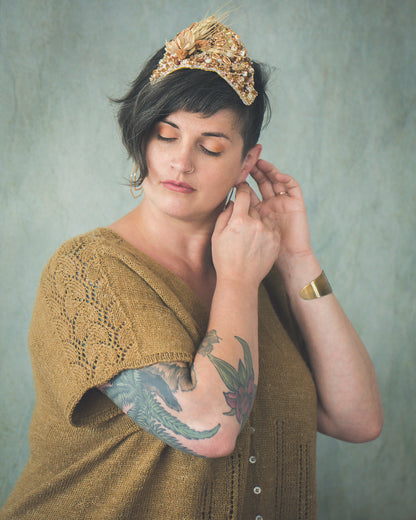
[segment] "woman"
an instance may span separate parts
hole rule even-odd
[[[264,70],[250,59],[237,34],[212,17],[190,26],[158,52],[145,66],[121,104],[119,115],[125,145],[136,164],[132,176],[132,190],[143,187],[143,200],[137,208],[107,228],[101,228],[66,242],[54,255],[43,272],[31,325],[30,340],[37,399],[30,432],[31,458],[1,514],[0,518],[194,519],[316,518],[315,455],[316,430],[354,443],[377,438],[382,426],[382,411],[375,373],[365,348],[337,302],[311,247],[306,212],[299,184],[260,157],[259,134],[267,104]],[[249,173],[258,184],[262,202],[246,182]],[[227,195],[236,188],[235,201],[226,204]]]

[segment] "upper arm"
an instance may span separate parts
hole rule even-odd
[[[197,455],[205,453],[204,441],[213,438],[218,432],[221,424],[214,424],[208,429],[201,429],[196,426],[195,418],[189,408],[189,393],[195,392],[196,380],[192,376],[189,365],[183,362],[171,362],[155,364],[144,368],[124,370],[100,388],[113,402],[137,424],[145,430],[170,446],[185,452]]]

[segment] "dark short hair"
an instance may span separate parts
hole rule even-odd
[[[266,124],[270,119],[270,104],[266,92],[266,86],[269,74],[267,67],[253,61],[255,85],[258,95],[252,105],[245,106],[234,90],[216,72],[190,69],[181,69],[173,72],[154,84],[150,84],[149,79],[164,53],[164,48],[160,48],[147,62],[125,96],[112,101],[120,104],[118,119],[122,133],[122,139],[130,157],[134,160],[140,171],[138,186],[148,173],[145,154],[147,142],[155,123],[180,110],[203,114],[208,117],[223,109],[230,109],[235,112],[240,123],[241,134],[243,138],[243,157],[257,143],[266,114]]]

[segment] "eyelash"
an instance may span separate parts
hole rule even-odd
[[[209,150],[202,146],[201,147],[202,151],[206,154],[210,156],[217,157],[221,155],[221,152],[214,152]]]
[[[217,157],[221,155],[221,152],[214,152],[207,149],[203,146],[201,144],[201,148],[204,153],[210,156]],[[159,134],[157,139],[166,142],[171,142],[175,140],[177,138],[171,138],[165,137]]]

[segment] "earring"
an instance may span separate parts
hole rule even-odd
[[[234,190],[236,190],[236,186],[232,187],[227,196],[224,206],[224,210],[226,209],[230,201],[231,200],[234,193]]]
[[[131,173],[130,180],[130,191],[134,199],[136,199],[140,197],[143,193],[143,189],[141,176],[139,174],[139,178],[137,178],[137,174],[139,167],[140,166],[134,165]]]

